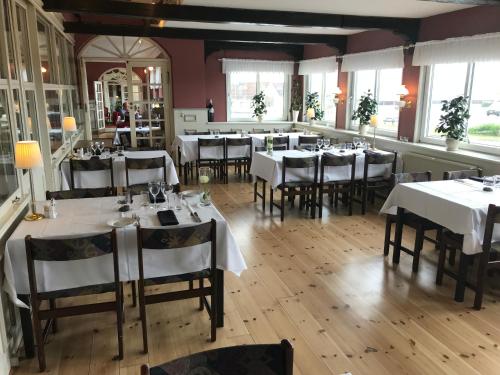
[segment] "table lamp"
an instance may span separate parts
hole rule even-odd
[[[376,114],[370,116],[370,127],[374,128],[373,129],[373,143],[372,148],[375,149],[376,131],[376,127],[377,129],[379,121],[378,119],[378,115]]]
[[[309,122],[313,122],[311,121],[313,120],[315,116],[315,112],[314,108],[308,108],[306,112],[307,120],[308,118]]]
[[[33,177],[32,170],[35,168],[42,167],[43,165],[42,157],[39,145],[37,141],[18,141],[15,146],[15,166],[19,169],[28,169],[29,171],[30,182],[31,200],[30,211],[24,219],[28,221],[35,221],[44,218],[44,215],[36,213],[36,209],[34,192]]]
[[[69,133],[70,135],[70,148],[71,146],[69,158],[73,158],[73,145],[72,140],[73,134],[77,131],[77,127],[75,118],[73,117],[64,117],[63,122],[63,129],[65,133]]]

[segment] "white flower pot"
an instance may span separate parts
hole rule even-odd
[[[292,110],[292,121],[294,122],[298,122],[299,111],[294,110],[293,112]]]
[[[368,129],[369,126],[367,125],[360,125],[359,128],[359,134],[363,136],[366,136]]]
[[[257,120],[260,124],[263,120],[263,116],[257,116]]]
[[[447,151],[456,151],[459,149],[460,141],[455,139],[450,138],[446,138],[446,141]]]

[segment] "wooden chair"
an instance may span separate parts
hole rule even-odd
[[[428,240],[436,245],[441,237],[442,226],[410,212],[405,212],[402,217],[402,226],[407,226],[415,230],[415,236],[414,249],[411,250],[401,245],[402,239],[402,233],[395,237],[395,241],[391,240],[391,233],[392,227],[397,221],[397,215],[386,215],[386,223],[384,247],[384,256],[388,256],[390,246],[393,245],[393,263],[399,263],[400,255],[401,251],[413,256],[412,272],[418,272],[420,253],[423,247],[424,240]],[[392,174],[391,179],[391,184],[393,187],[400,183],[410,183],[431,181],[432,173],[429,171],[425,172],[416,172]],[[426,237],[425,233],[431,230],[437,230],[436,240]]]
[[[266,130],[262,129],[253,128],[251,132],[249,133],[254,134],[270,134],[271,132],[270,130]]]
[[[290,143],[289,136],[276,136],[278,137],[273,137],[273,150],[275,146],[286,145],[286,149],[289,150],[290,148]]]
[[[396,173],[397,153],[380,153],[371,151],[367,151],[365,154],[365,161],[364,166],[363,179],[361,182],[361,195],[362,215],[366,214],[366,209],[369,192],[372,197],[372,203],[377,192],[383,191],[387,192],[392,188],[391,179],[383,176],[372,177],[368,177],[370,166],[388,164],[392,164],[392,173]]]
[[[230,171],[228,170],[229,163],[234,163],[235,167],[238,171],[240,178],[242,175],[242,168],[243,170],[243,177],[245,177],[248,172],[250,168],[250,164],[252,159],[252,137],[244,137],[242,138],[226,138],[225,147],[225,168],[226,172]],[[237,155],[231,152],[231,148],[238,147],[244,147],[247,146],[249,150],[247,154],[243,155]],[[226,180],[226,183],[228,183],[228,172],[225,176]]]
[[[85,237],[75,237],[60,239],[43,239],[33,238],[29,235],[25,238],[27,262],[30,290],[32,317],[40,371],[45,371],[46,363],[44,347],[46,337],[51,327],[53,332],[57,332],[56,318],[98,313],[112,311],[116,312],[118,347],[118,359],[123,359],[123,336],[122,332],[123,312],[123,295],[122,288],[119,278],[119,270],[118,255],[116,243],[116,231]],[[86,260],[110,254],[113,258],[113,266],[108,270],[114,274],[114,282],[108,283],[39,293],[37,285],[36,261],[53,262]],[[112,292],[116,295],[114,301],[83,304],[57,308],[55,299],[88,295],[94,295]],[[42,301],[49,301],[49,306],[45,309],[40,308]],[[42,321],[47,321],[46,325],[42,328]]]
[[[110,181],[111,187],[114,187],[113,164],[112,158],[108,158],[106,159],[92,159],[84,160],[70,159],[71,188],[71,189],[75,189],[75,172],[81,173],[85,172],[96,171],[109,171]],[[105,186],[109,186],[109,184],[105,184]]]
[[[356,158],[356,154],[346,155],[336,155],[325,153],[321,157],[320,178],[318,192],[319,190],[319,211],[318,216],[322,219],[323,203],[323,195],[328,193],[330,197],[330,204],[334,203],[336,208],[338,205],[338,199],[339,193],[343,194],[343,199],[348,202],[349,212],[350,217],[352,214],[352,208],[356,182],[355,181]],[[350,178],[346,180],[329,180],[325,179],[325,169],[328,167],[350,167]]]
[[[146,305],[164,302],[194,298],[200,298],[199,309],[207,308],[211,321],[211,342],[216,340],[217,309],[215,305],[217,289],[216,262],[216,222],[213,218],[210,222],[202,223],[186,227],[154,228],[145,228],[137,227],[139,282],[139,294],[140,316],[142,324],[144,353],[148,352]],[[200,245],[207,243],[211,243],[210,260],[210,266],[205,269],[185,274],[151,278],[146,276],[148,271],[144,269],[143,258],[143,249],[154,251],[167,251]],[[145,295],[145,286],[172,284],[184,281],[189,281],[189,289],[179,291]],[[204,279],[210,280],[210,287],[204,286]],[[197,279],[200,287],[194,288],[193,283]],[[211,304],[207,301],[206,296],[211,296]]]
[[[312,146],[310,145],[316,146],[317,144],[317,140],[319,139],[323,139],[323,136],[317,135],[305,135],[303,136],[299,136],[298,139],[298,146]]]
[[[468,255],[463,252],[463,235],[457,234],[448,230],[443,231],[440,243],[440,250],[436,280],[436,285],[442,285],[443,275],[446,274],[456,280],[455,300],[461,303],[464,299],[465,287],[467,286],[475,291],[474,309],[481,310],[484,291],[484,284],[488,268],[493,268],[500,269],[500,260],[497,259],[500,252],[500,242],[493,242],[493,234],[495,226],[500,224],[500,207],[490,203],[487,213],[482,248],[482,253],[474,255]],[[446,252],[448,248],[454,249],[460,251],[460,257],[458,273],[445,269],[445,264]],[[467,270],[474,258],[479,259],[479,264],[475,282],[470,284],[467,280]]]
[[[128,149],[130,146],[131,148],[131,137],[129,132],[120,132],[119,135],[120,144],[126,149]]]
[[[225,135],[234,135],[238,133],[235,131],[222,131],[218,134]]]
[[[451,171],[445,171],[443,174],[443,180],[467,179],[473,177],[479,177],[479,178],[483,177],[483,173],[482,169],[478,168],[476,169],[461,170]]]
[[[198,131],[194,129],[186,129],[188,130],[184,130],[185,135],[210,135],[210,132],[208,131]]]
[[[263,179],[258,176],[255,176],[254,189],[254,202],[257,202],[257,197],[261,198],[262,200],[262,209],[264,213],[265,211],[266,189],[266,180]],[[285,151],[286,149],[286,145],[280,145],[278,146],[273,146],[273,150],[280,151]],[[254,151],[257,152],[262,152],[266,151],[266,147],[264,146],[255,146]],[[262,184],[262,193],[258,193],[258,183],[261,182]]]
[[[151,181],[134,181],[134,185],[130,183],[130,171],[136,170],[140,170],[163,169],[163,181],[167,182],[166,178],[167,174],[166,169],[166,161],[164,156],[153,158],[133,158],[125,157],[126,176],[126,180],[127,188],[134,188],[134,186],[144,186]]]
[[[282,340],[280,344],[241,345],[237,346],[220,348],[212,350],[194,354],[157,366],[151,368],[147,365],[141,366],[141,375],[189,375],[193,374],[242,375],[293,375],[293,348],[288,340]]]
[[[316,156],[300,158],[283,157],[282,166],[282,175],[281,184],[277,186],[277,189],[281,191],[281,199],[279,205],[275,203],[273,198],[274,190],[270,187],[270,212],[272,216],[274,206],[280,209],[280,220],[284,222],[285,200],[285,196],[293,199],[298,195],[301,199],[300,204],[300,208],[306,207],[310,207],[311,211],[311,218],[315,218],[316,199],[318,179],[318,156]],[[303,179],[298,179],[291,181],[286,181],[287,170],[292,169],[301,169],[306,170],[313,167],[313,176],[308,176]]]
[[[53,199],[57,200],[68,199],[75,199],[90,198],[105,197],[116,196],[117,194],[116,188],[108,187],[103,188],[83,189],[79,189],[56,191],[46,191],[46,199],[49,200]]]
[[[225,146],[226,138],[216,138],[212,139],[202,138],[198,138],[198,157],[196,165],[196,176],[198,180],[199,174],[199,168],[203,166],[208,166],[214,170],[214,177],[226,181],[225,175],[227,172],[225,169],[225,161],[226,157],[225,152]],[[222,151],[220,157],[209,157],[202,155],[206,148],[219,149],[219,151]]]

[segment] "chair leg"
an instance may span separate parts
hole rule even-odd
[[[322,217],[323,205],[323,194],[324,196],[323,190],[323,186],[320,186],[319,189],[318,206],[318,216],[321,220]]]
[[[132,307],[136,307],[137,305],[137,296],[136,281],[134,280],[132,281],[131,281],[132,299]]]
[[[124,356],[123,341],[123,321],[124,317],[123,310],[123,302],[122,293],[123,291],[120,282],[120,287],[116,291],[116,309],[117,329],[118,351],[118,356],[116,357],[118,360],[122,360]]]
[[[257,202],[257,187],[258,183],[256,180],[254,183],[254,202]]]
[[[394,264],[398,264],[400,259],[401,245],[402,241],[403,225],[402,219],[403,220],[404,209],[400,208],[398,208],[398,213],[396,221],[396,226],[394,243],[393,250],[393,262]]]
[[[217,301],[218,279],[217,275],[212,275],[211,282],[212,293],[211,296],[211,306],[210,310],[211,328],[211,342],[215,342],[216,340],[217,317]]]
[[[265,210],[266,190],[266,182],[267,181],[263,180],[262,187],[262,210],[265,214]],[[271,198],[271,205],[272,203],[272,196]]]
[[[313,187],[312,195],[310,200],[311,204],[311,218],[314,219],[315,219],[316,207],[316,200],[317,188],[318,187],[314,186]]]
[[[349,191],[348,194],[348,202],[349,212],[349,216],[352,216],[353,208],[354,189],[354,187],[352,183]]]
[[[437,285],[441,285],[442,283],[444,273],[444,269],[446,257],[446,249],[447,247],[445,241],[441,240],[439,246],[439,255],[437,267],[436,282]]]
[[[416,233],[416,238],[415,240],[414,251],[412,269],[413,272],[418,272],[420,254],[423,247],[424,237],[424,233],[423,229],[419,228]]]
[[[38,359],[40,372],[45,371],[46,367],[46,362],[44,348],[44,343],[43,332],[41,322],[38,317],[38,308],[33,313],[33,324],[36,342]]]
[[[140,313],[140,317],[142,326],[143,340],[143,350],[145,354],[148,353],[148,346],[147,323],[146,314],[145,295],[144,286],[143,282],[139,281],[139,297]]]
[[[269,201],[270,211],[271,217],[273,213],[274,194],[274,191],[271,186],[270,189],[270,196]]]
[[[281,202],[280,206],[281,208],[280,215],[280,219],[282,223],[284,220],[285,202],[285,187],[283,187],[283,188],[281,191]]]
[[[52,333],[56,333],[58,329],[57,328],[57,320],[56,318],[52,318]],[[49,302],[49,306],[51,310],[55,309],[56,307],[56,300],[54,299],[50,299]]]
[[[482,305],[483,296],[484,290],[484,285],[486,274],[487,265],[489,258],[489,252],[487,253],[482,253],[480,256],[480,261],[477,273],[476,286],[476,290],[474,302],[474,307],[476,310],[480,310]]]
[[[463,302],[464,298],[466,282],[467,272],[469,262],[469,256],[460,251],[460,255],[458,275],[455,292],[455,301],[459,302]]]
[[[361,201],[362,209],[362,215],[365,215],[366,211],[367,201],[367,190],[365,186],[363,186],[362,189],[362,198],[361,196],[362,203]]]
[[[199,297],[199,310],[201,311],[205,310],[204,309],[203,297]],[[202,278],[200,279],[199,280],[199,287],[201,290],[204,286],[204,279]]]
[[[336,210],[338,207],[339,191],[338,192],[339,186],[335,185],[334,186],[334,206]]]
[[[390,238],[392,226],[392,223],[389,217],[390,216],[387,216],[386,221],[385,235],[384,246],[384,256],[388,256],[389,254],[390,242]]]

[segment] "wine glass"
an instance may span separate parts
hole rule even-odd
[[[330,139],[327,138],[323,140],[323,144],[326,149],[330,147]]]
[[[322,138],[318,138],[317,141],[317,145],[318,149],[321,149],[323,144],[323,140]]]
[[[170,194],[173,190],[173,186],[163,181],[160,184],[160,189],[164,197],[167,209],[170,209],[170,197],[169,199]]]
[[[149,192],[153,195],[154,201],[153,206],[156,210],[157,206],[156,199],[160,191],[160,185],[158,182],[154,181],[153,182],[149,182],[148,185]]]
[[[96,150],[96,146],[94,142],[90,142],[90,147],[92,154],[93,155],[94,155]]]
[[[105,147],[104,142],[100,142],[100,144],[98,141],[98,146],[99,150],[101,153],[102,156]]]

